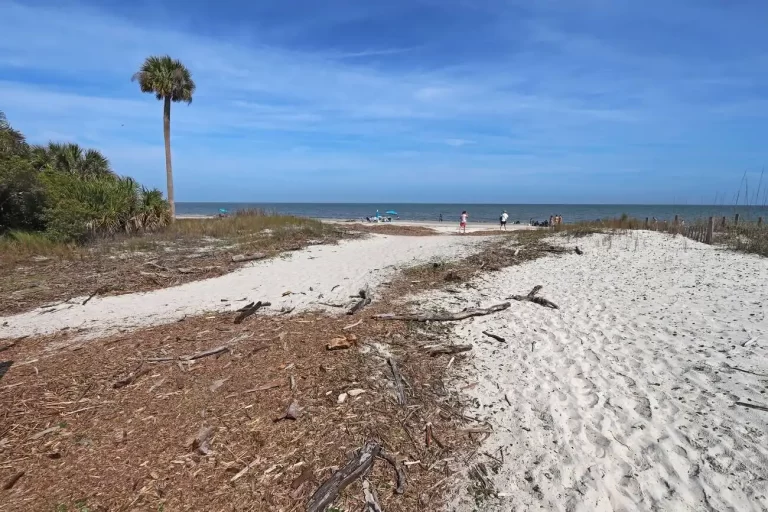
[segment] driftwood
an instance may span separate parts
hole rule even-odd
[[[381,450],[381,446],[375,442],[369,440],[345,466],[335,473],[321,485],[309,499],[307,505],[307,512],[323,512],[332,504],[340,492],[344,489],[351,483],[367,473],[374,463]]]
[[[542,297],[537,296],[538,292],[542,289],[542,285],[537,285],[526,295],[514,295],[507,298],[512,299],[518,301],[525,301],[535,303],[540,305],[544,307],[555,309],[559,309],[559,307],[554,303]]]
[[[457,321],[472,317],[486,315],[508,309],[511,305],[508,301],[500,304],[492,306],[488,308],[478,308],[466,309],[460,312],[443,314],[402,315],[398,315],[393,313],[374,315],[373,319],[382,320],[396,320],[421,322],[434,321]]]
[[[359,295],[360,299],[347,313],[349,315],[353,315],[361,310],[366,306],[372,302],[372,298],[369,287],[367,285],[366,288],[359,291]]]
[[[231,261],[237,263],[251,261],[263,259],[267,257],[265,253],[253,253],[251,254],[247,254],[233,255]]]
[[[364,479],[362,484],[364,495],[365,503],[364,512],[383,512],[380,505],[375,491],[368,480]]]
[[[98,288],[82,302],[83,307],[85,305],[93,298],[97,295],[101,294],[108,290],[108,286],[102,286]]]
[[[396,487],[395,492],[398,494],[404,494],[405,490],[406,483],[405,474],[401,466],[397,462],[394,456],[390,454],[383,449],[379,453],[378,457],[388,462],[394,469],[396,473]]]
[[[403,386],[402,378],[399,371],[395,360],[391,356],[387,360],[391,368],[393,376],[397,399],[399,405],[404,406],[407,404],[407,400]]]
[[[230,350],[228,345],[225,345],[188,355],[184,355],[176,357],[165,357],[147,358],[146,361],[151,362],[159,362],[182,361],[190,361],[222,353]]]
[[[254,314],[259,308],[271,306],[271,302],[265,302],[259,301],[257,302],[252,302],[243,307],[237,310],[239,314],[234,321],[235,324],[239,324],[243,322],[246,318]]]
[[[487,331],[482,331],[482,335],[483,334],[496,340],[500,342],[502,342],[506,343],[506,339],[498,335],[491,333]]]
[[[450,355],[467,351],[472,350],[473,346],[471,344],[467,345],[448,345],[443,344],[439,345],[427,346],[423,347],[428,350],[428,354],[433,357],[440,355]]]
[[[116,389],[124,387],[129,385],[136,381],[140,377],[150,372],[150,368],[142,368],[143,361],[135,370],[125,377],[117,381],[113,384],[113,388]]]
[[[752,404],[750,403],[737,401],[735,404],[738,405],[749,408],[763,411],[768,412],[768,407],[760,405]]]

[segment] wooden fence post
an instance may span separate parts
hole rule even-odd
[[[763,221],[763,217],[761,216],[762,217],[758,217],[758,221],[757,224],[758,228],[762,226]]]
[[[714,217],[710,216],[708,220],[705,242],[706,243],[711,245],[713,241],[714,221]]]
[[[722,219],[722,228],[724,229],[726,226],[726,216],[723,216]]]
[[[738,226],[740,215],[741,214],[737,213],[735,215],[735,221],[734,225],[737,226]]]
[[[645,219],[644,225],[644,229],[647,230],[648,230],[649,226],[649,219],[647,216]]]

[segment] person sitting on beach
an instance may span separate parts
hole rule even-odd
[[[507,221],[509,217],[509,216],[505,209],[501,214],[500,219],[500,229],[502,229],[506,230]]]
[[[466,233],[466,227],[467,223],[468,215],[467,211],[463,211],[461,214],[460,219],[460,232]]]

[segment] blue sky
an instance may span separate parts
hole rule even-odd
[[[646,0],[329,0],[204,2],[197,0],[72,2],[64,1],[4,0],[0,3],[0,109],[32,142],[71,141],[103,150],[117,171],[159,188],[165,188],[161,104],[129,80],[147,55],[167,53],[186,62],[198,86],[193,105],[173,105],[172,136],[177,201],[369,201],[547,203],[712,203],[732,200],[746,170],[751,190],[755,191],[762,166],[768,163],[768,3],[763,0]]]

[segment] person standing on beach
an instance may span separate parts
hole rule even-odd
[[[463,211],[460,217],[460,227],[459,225],[460,232],[466,233],[466,227],[467,223],[468,215],[467,211]]]
[[[549,219],[549,227],[553,227],[554,225],[554,215],[551,215]]]
[[[506,227],[509,215],[508,214],[505,209],[501,214],[500,219],[500,229],[506,230],[507,228]]]
[[[439,222],[443,222],[443,216],[441,212],[439,215]]]

